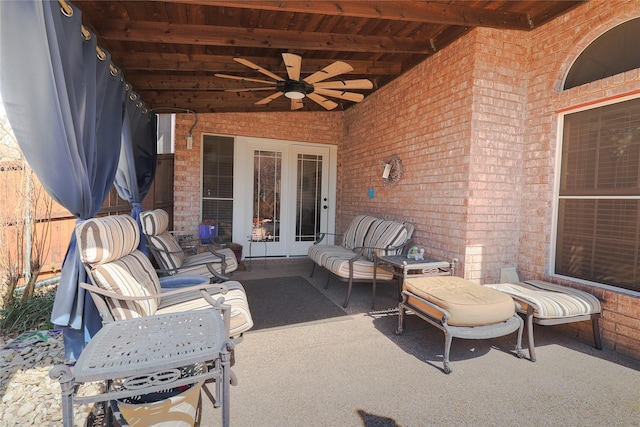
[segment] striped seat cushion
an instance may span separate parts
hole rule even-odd
[[[341,278],[348,279],[349,277],[349,260],[356,255],[352,251],[350,256],[337,256],[327,257],[324,267],[332,273]],[[374,262],[361,258],[353,263],[353,280],[373,280],[374,266]],[[390,281],[394,278],[393,273],[379,267],[376,272],[376,279],[380,281]]]
[[[346,248],[351,249],[364,246],[365,237],[374,223],[382,221],[376,217],[365,215],[359,215],[354,218],[344,233],[342,246]]]
[[[154,209],[156,210],[146,211],[140,214],[141,225],[144,234],[146,235],[148,244],[154,248],[159,258],[157,260],[161,267],[167,270],[173,270],[180,268],[183,264],[185,260],[185,256],[176,238],[167,230],[169,223],[169,217],[167,212],[161,209]],[[170,273],[175,275],[175,270]]]
[[[412,296],[414,295],[420,297],[445,310],[450,314],[448,324],[458,326],[478,326],[494,324],[506,321],[515,314],[515,305],[511,297],[505,294],[465,279],[453,276],[437,276],[433,277],[425,277],[407,278],[403,284],[403,290],[410,292],[408,302],[434,318],[440,319],[442,315],[439,311]]]
[[[228,289],[226,295],[212,293],[215,298],[224,297],[224,302],[231,306],[231,317],[230,336],[236,336],[247,331],[253,327],[253,323],[245,291],[241,284],[236,281],[229,281],[220,284]],[[200,291],[195,291],[167,297],[164,297],[157,311],[157,314],[179,312],[189,310],[210,308],[211,306],[204,298],[200,297]]]
[[[202,253],[186,257],[180,268],[180,274],[203,274],[211,277],[211,275],[205,264],[211,264],[218,273],[222,273],[222,269],[221,258],[208,251]],[[216,252],[224,256],[226,266],[225,269],[225,274],[235,271],[238,267],[237,260],[232,250],[228,248],[221,249],[215,249]]]
[[[91,266],[91,278],[95,285],[108,291],[128,296],[147,296],[159,293],[161,288],[158,278],[148,258],[143,253],[136,249],[139,243],[139,231],[138,226],[134,219],[126,214],[106,217],[89,219],[78,224],[75,230],[81,261]],[[126,301],[109,298],[107,301],[115,320],[151,315],[155,313],[158,305],[158,298],[152,298],[141,301]]]
[[[155,236],[163,233],[168,230],[169,222],[169,216],[167,212],[161,209],[151,210],[145,211],[140,214],[140,220],[143,233],[148,236],[151,235]]]
[[[125,215],[118,215],[106,217],[89,219],[78,223],[76,227],[75,232],[78,248],[80,248],[80,257],[82,262],[91,265],[106,263],[119,258],[124,255],[130,253],[138,247],[140,237],[137,224],[132,217]]]
[[[91,273],[94,284],[103,289],[126,296],[146,296],[157,295],[161,290],[158,278],[147,256],[138,250],[112,262],[96,265]],[[158,307],[159,299],[154,298],[138,301],[129,301],[107,298],[107,303],[115,320],[148,316],[155,314]]]
[[[374,252],[378,255],[396,255],[400,253],[402,249],[390,251],[385,251],[384,248],[397,246],[402,244],[408,239],[408,231],[403,224],[392,220],[382,220],[374,223],[370,228],[366,236],[363,244],[366,248],[363,255],[368,259],[372,261]]]
[[[327,245],[314,245],[309,248],[308,253],[309,258],[316,263],[321,266],[326,267],[326,263],[329,258],[340,257],[349,259],[357,255],[352,250],[345,248],[341,246]]]
[[[155,236],[147,236],[147,240],[148,244],[156,248],[159,258],[158,262],[162,265],[162,267],[168,270],[176,269],[182,267],[185,257],[181,247],[175,239],[168,231],[162,234]],[[173,275],[175,272],[171,272]]]
[[[598,299],[593,295],[583,291],[538,280],[530,280],[515,284],[507,283],[484,285],[513,296],[516,299],[525,303],[521,309],[522,313],[527,311],[527,304],[532,306],[534,310],[534,317],[542,319],[553,318],[564,318],[597,313],[601,313],[601,305]]]
[[[216,263],[220,258],[207,251],[191,256],[185,256],[184,252],[175,236],[167,230],[169,222],[169,217],[166,211],[157,208],[156,210],[146,211],[141,214],[142,229],[147,237],[148,243],[151,247],[156,248],[157,261],[163,269],[170,270],[169,274],[202,274],[212,276],[204,263],[211,263],[217,271],[221,273],[221,263]],[[231,249],[225,248],[223,249],[216,249],[215,251],[224,255],[226,266],[224,273],[227,274],[237,270],[238,264],[235,255]],[[180,269],[179,273],[176,269]]]

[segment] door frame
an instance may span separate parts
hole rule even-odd
[[[326,216],[327,220],[326,229],[321,226],[321,231],[331,233],[335,232],[337,172],[337,145],[307,143],[298,141],[282,140],[252,137],[236,136],[234,147],[234,190],[233,223],[233,240],[246,248],[242,256],[249,256],[249,237],[252,231],[253,191],[253,153],[255,149],[266,150],[283,151],[283,174],[287,170],[288,176],[282,180],[292,177],[297,166],[297,158],[292,155],[294,148],[299,151],[300,147],[319,148],[328,149],[327,170],[328,175],[327,202]],[[304,256],[300,253],[292,254],[292,246],[299,246],[293,243],[293,236],[288,236],[279,243],[268,243],[269,245],[282,244],[277,252],[270,254],[267,249],[266,256],[281,257]],[[253,242],[251,257],[265,256],[264,247],[265,243]],[[282,205],[281,212],[281,224],[291,224],[293,220],[290,216],[291,210]],[[287,185],[285,190],[291,193],[291,185]],[[285,191],[284,183],[281,191]]]

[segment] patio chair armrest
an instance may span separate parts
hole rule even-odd
[[[362,246],[364,247],[357,247],[353,249],[353,252],[357,255],[349,260],[349,263],[352,264],[356,261],[364,257],[364,250],[368,248],[366,247]]]
[[[192,255],[197,252],[197,247],[190,247],[175,251],[171,251],[166,249],[148,245],[148,247],[149,247],[158,252],[168,254],[177,254]]]
[[[227,256],[224,254],[215,250],[219,248],[219,246],[215,245],[207,245],[207,248],[209,252],[215,256],[220,258],[222,266],[221,265],[222,273],[223,274],[224,274],[228,265],[227,264],[226,260]],[[213,262],[217,263],[217,260]]]
[[[90,291],[90,295],[95,304],[102,321],[103,325],[110,322],[115,321],[104,299],[99,296],[94,294]],[[85,283],[81,283],[80,286],[86,289],[88,288],[85,286],[92,286]]]
[[[212,275],[215,280],[220,281],[226,281],[230,280],[230,277],[224,273],[226,269],[226,263],[222,259],[206,262],[190,264],[189,267],[205,266]],[[162,277],[172,277],[173,273],[178,273],[184,269],[184,267],[180,267],[176,268],[172,268],[168,269],[164,268],[156,268],[155,270],[159,275],[165,275]],[[216,264],[221,264],[221,272],[216,271],[213,265]]]
[[[224,303],[224,297],[219,297],[214,299],[207,291],[201,290],[202,297],[210,304],[214,307],[220,310],[223,320],[225,327],[226,335],[229,336],[230,332],[231,306]]]
[[[216,249],[217,249],[221,248],[217,245],[202,245],[201,247],[206,249],[212,254],[220,258],[224,261],[224,260],[226,256],[222,253],[216,251]]]
[[[209,282],[185,287],[181,288],[175,288],[168,291],[164,291],[159,295],[163,297],[165,296],[178,295],[182,293],[197,291],[206,292],[215,291],[215,293],[225,294],[228,292],[228,288],[222,283],[210,284]]]
[[[175,295],[195,291],[205,291],[214,290],[225,295],[228,290],[227,287],[222,284],[210,284],[206,283],[182,288],[178,288],[163,292],[159,294],[153,294],[141,296],[130,296],[119,293],[106,290],[94,285],[85,283],[81,283],[80,286],[92,293],[100,295],[108,298],[112,298],[117,300],[134,301],[141,301],[160,298],[167,296]]]
[[[224,272],[226,269],[226,263],[223,263],[222,267],[221,269],[222,273],[217,272],[214,267],[213,269],[212,263],[207,263],[206,266],[209,271],[213,276],[215,281],[220,282],[230,281],[230,277],[224,274]]]
[[[405,244],[396,246],[377,247],[365,246],[357,247],[352,250],[357,254],[355,258],[352,258],[353,261],[357,260],[363,257],[365,250],[372,250],[374,260],[376,256],[379,256],[377,252],[382,252],[382,255],[387,255],[391,250],[395,254],[399,249],[403,247],[406,243]]]
[[[326,232],[323,232],[316,234],[316,238],[313,244],[315,245],[321,243],[327,235],[328,236],[343,236],[343,234],[330,233]]]
[[[181,245],[183,244],[187,244],[193,246],[200,246],[202,241],[198,238],[193,237],[189,238],[179,238],[179,235],[175,235],[174,233],[170,233],[172,234],[176,237]]]

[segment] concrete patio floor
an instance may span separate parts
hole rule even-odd
[[[415,316],[409,316],[403,336],[395,335],[398,315],[390,309],[397,307],[395,285],[379,284],[375,312],[371,308],[371,285],[356,283],[346,315],[318,321],[250,331],[236,348],[236,363],[233,369],[238,379],[238,385],[231,388],[230,420],[233,427],[344,426],[388,427],[397,426],[610,426],[640,426],[640,361],[628,358],[606,349],[598,352],[592,344],[562,334],[552,327],[535,327],[537,362],[529,362],[525,332],[523,341],[526,357],[520,360],[514,353],[515,334],[492,340],[454,340],[451,351],[451,375],[442,372],[444,334]],[[267,262],[253,261],[252,271],[236,271],[232,278],[239,281],[272,277],[303,276],[337,305],[341,305],[346,293],[347,285],[333,278],[327,291],[323,288],[328,274],[321,268],[310,279],[311,262],[306,259]],[[207,385],[202,396],[203,404],[200,426],[220,426],[221,411],[212,405],[206,389],[213,390],[213,385]]]

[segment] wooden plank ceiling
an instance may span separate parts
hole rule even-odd
[[[304,79],[337,61],[348,63],[353,69],[322,81],[344,81],[368,79],[372,82],[372,89],[351,89],[347,92],[367,96],[476,27],[485,27],[529,31],[572,9],[583,1],[301,1],[221,1],[187,0],[131,1],[81,0],[71,2],[83,12],[83,24],[97,35],[99,46],[111,53],[113,64],[123,72],[127,80],[154,111],[165,112],[192,110],[199,113],[224,112],[290,111],[294,104],[284,96],[256,105],[270,95],[278,93],[289,74],[281,54],[292,53],[301,56],[300,79]],[[296,111],[326,111],[330,105],[335,112],[351,107],[357,95],[343,95],[340,90],[337,96],[322,95],[329,103],[317,102],[306,96]],[[242,58],[261,68],[259,72],[233,59]],[[257,80],[261,82],[218,77],[216,73]],[[284,80],[277,90],[275,76]]]

